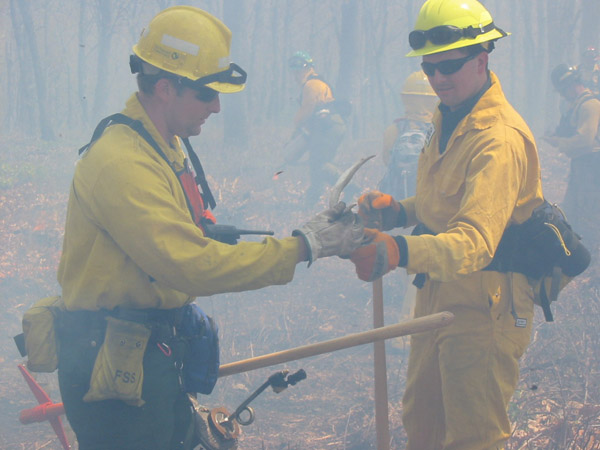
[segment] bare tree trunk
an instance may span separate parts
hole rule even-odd
[[[110,51],[111,41],[111,2],[108,0],[97,0],[97,7],[98,43],[97,76],[93,110],[94,117],[92,118],[95,120],[105,115],[105,107],[108,96],[108,86],[106,72],[106,68],[108,65],[108,56]]]
[[[81,113],[81,119],[84,125],[88,125],[88,104],[86,90],[86,79],[89,72],[88,68],[86,42],[86,38],[88,29],[85,18],[87,9],[86,7],[87,3],[86,0],[81,0],[79,3],[80,8],[79,13],[79,22],[78,39],[79,43],[78,48],[77,73],[77,90]]]
[[[582,0],[582,9],[583,13],[580,30],[580,37],[579,39],[582,50],[590,46],[598,48],[600,36],[600,29],[599,25],[600,17],[600,2],[597,0]]]
[[[12,106],[14,112],[13,123],[18,125],[23,123],[30,124],[34,122],[33,110],[34,110],[33,104],[29,104],[30,98],[28,90],[30,83],[30,71],[26,59],[23,31],[16,16],[16,0],[10,0],[10,8],[12,27],[15,39],[16,58],[19,66],[18,75],[13,78],[15,86],[11,90],[12,83],[7,83],[7,103]],[[8,76],[11,76],[14,72],[8,70]]]
[[[357,0],[344,0],[341,9],[341,27],[339,39],[340,51],[340,62],[336,85],[336,97],[347,99],[352,101],[356,112],[358,104],[362,100],[356,96],[359,91],[360,79],[356,49],[359,48],[359,5]],[[352,115],[351,122],[352,137],[356,138],[358,133],[356,116]]]
[[[236,146],[244,145],[248,142],[247,107],[246,95],[240,94],[229,100],[229,107],[224,108],[224,144]],[[244,10],[246,2],[243,0],[225,0],[223,6],[224,23],[232,30],[232,60],[239,61],[242,67],[242,55],[247,55],[249,50],[246,27]]]
[[[21,16],[22,23],[25,31],[21,36],[29,51],[31,59],[31,66],[22,68],[28,70],[32,68],[36,90],[37,110],[39,114],[39,123],[41,138],[45,140],[53,140],[55,137],[49,118],[46,107],[46,101],[45,78],[41,69],[39,54],[35,37],[35,32],[31,18],[31,13],[29,9],[29,3],[21,1],[15,2],[10,1],[14,8],[15,3]],[[13,22],[16,27],[19,26]]]

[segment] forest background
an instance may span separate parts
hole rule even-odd
[[[19,412],[36,404],[15,367],[20,361],[11,337],[19,332],[22,313],[38,298],[58,292],[55,274],[60,252],[68,188],[77,156],[76,149],[88,141],[98,119],[121,110],[126,99],[136,88],[127,59],[142,29],[156,13],[176,3],[163,0],[0,0],[0,249],[0,299],[2,303],[0,361],[0,448],[59,448],[48,424],[22,425],[17,420]],[[335,161],[343,169],[362,156],[380,153],[382,130],[403,113],[399,92],[405,78],[419,67],[420,59],[403,56],[409,51],[407,38],[422,2],[418,0],[217,0],[185,2],[202,8],[222,19],[233,31],[231,59],[249,72],[247,88],[240,94],[221,96],[223,112],[210,118],[201,135],[193,139],[220,203],[215,213],[221,222],[248,228],[271,229],[283,237],[315,211],[304,211],[302,199],[307,185],[306,166],[292,167],[275,182],[272,171],[282,162],[299,93],[286,62],[297,49],[311,53],[318,72],[333,85],[337,97],[351,100],[354,109],[348,133]],[[600,337],[596,326],[600,305],[598,268],[594,267],[569,287],[555,308],[556,323],[548,324],[538,317],[531,346],[522,363],[522,379],[511,409],[515,432],[509,448],[600,449],[600,388],[597,351]],[[499,76],[508,99],[523,116],[538,139],[546,197],[553,201],[562,200],[569,161],[541,143],[540,137],[554,128],[559,118],[559,98],[550,83],[549,72],[559,63],[577,64],[583,49],[600,45],[600,2],[596,0],[483,0],[496,24],[513,35],[498,42],[489,65]],[[223,363],[369,329],[371,325],[371,286],[356,279],[348,262],[328,259],[309,269],[300,267],[293,283],[256,292],[215,296],[198,301],[220,323]],[[310,378],[278,396],[267,392],[256,400],[257,420],[242,436],[243,449],[374,449],[371,346],[362,347],[287,365],[292,371],[304,366]],[[400,421],[402,393],[406,366],[407,340],[388,342],[388,368],[393,448],[402,448],[405,438]],[[233,408],[272,373],[265,369],[223,379],[205,403]],[[403,319],[401,293],[407,278],[395,272],[385,279],[386,324]],[[359,172],[357,181],[362,189],[374,188],[384,171],[377,159]],[[55,374],[37,376],[54,399],[59,400]]]

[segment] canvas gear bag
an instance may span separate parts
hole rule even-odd
[[[152,331],[144,324],[106,316],[107,324],[105,338],[96,358],[90,381],[90,388],[82,399],[87,402],[115,399],[121,400],[132,406],[141,406],[145,403],[142,397],[143,373],[143,364],[144,354]]]
[[[57,313],[65,307],[60,296],[53,296],[40,299],[30,308],[25,313],[22,320],[22,327],[23,331],[22,335],[16,336],[14,341],[22,340],[24,343],[23,348],[19,349],[22,355],[28,357],[27,364],[27,368],[33,372],[46,372],[50,373],[56,371],[58,364],[58,342],[55,331],[55,318]]]
[[[582,243],[579,235],[574,231],[559,207],[544,200],[543,204],[535,209],[529,219],[521,224],[508,227],[502,238],[492,261],[485,270],[495,270],[501,272],[517,272],[526,275],[534,291],[534,302],[542,307],[546,321],[553,321],[550,304],[557,300],[559,292],[575,277],[582,273],[589,266],[591,258],[589,252]]]

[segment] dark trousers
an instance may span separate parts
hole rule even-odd
[[[67,417],[76,435],[81,450],[119,449],[130,450],[154,449],[159,450],[182,449],[185,436],[191,425],[192,409],[186,394],[181,390],[178,363],[182,358],[183,344],[171,339],[168,343],[171,353],[162,349],[156,344],[169,338],[162,339],[160,330],[153,331],[144,356],[142,397],[145,402],[141,407],[131,406],[119,400],[84,402],[83,397],[89,389],[91,375],[96,356],[104,339],[105,318],[92,317],[93,313],[86,313],[77,317],[77,313],[65,313],[72,316],[61,322],[57,330],[59,338],[59,360],[58,375],[61,394]],[[164,332],[168,333],[169,327],[165,324]]]

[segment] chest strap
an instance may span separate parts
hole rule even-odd
[[[156,141],[145,128],[141,121],[133,119],[121,113],[116,113],[101,120],[95,130],[89,143],[79,149],[79,155],[87,151],[92,144],[100,137],[108,126],[115,124],[120,124],[127,125],[135,131],[151,145],[160,156],[164,159],[174,172],[178,175],[171,162],[166,156]],[[208,184],[203,168],[198,157],[190,143],[188,138],[181,138],[186,148],[190,160],[196,174],[195,178],[196,184],[200,186],[203,201],[209,205],[211,209],[216,209],[216,202]]]

